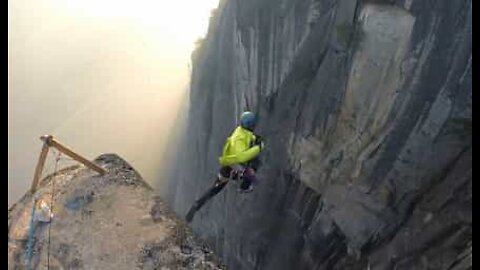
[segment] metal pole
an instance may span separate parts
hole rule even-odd
[[[49,138],[48,144],[53,147],[54,147],[66,155],[82,163],[89,168],[98,172],[99,174],[104,175],[107,171],[94,163],[79,155],[74,152],[67,147],[61,144],[52,137]]]
[[[40,139],[44,141],[42,148],[37,165],[35,170],[34,177],[31,187],[31,192],[32,194],[36,191],[38,183],[40,179],[45,163],[49,148],[48,142],[49,140],[52,136],[48,135],[43,135]]]

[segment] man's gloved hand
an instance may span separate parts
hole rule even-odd
[[[255,141],[254,143],[255,145],[259,145],[261,150],[264,148],[263,138],[261,136],[257,135],[255,135],[256,139],[255,137]]]

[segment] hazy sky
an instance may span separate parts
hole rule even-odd
[[[159,164],[165,141],[174,124],[179,105],[183,102],[189,76],[189,60],[194,41],[205,34],[211,10],[217,6],[219,0],[185,0],[155,1],[139,0],[133,1],[109,0],[9,0],[8,64],[8,159],[9,205],[18,199],[29,187],[41,145],[38,137],[43,134],[52,134],[74,149],[92,159],[103,152],[117,152],[134,165],[149,182],[157,181]]]

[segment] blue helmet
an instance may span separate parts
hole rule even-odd
[[[253,131],[254,127],[255,128],[257,120],[255,114],[249,111],[244,111],[246,112],[243,112],[240,118],[240,125],[244,128]]]

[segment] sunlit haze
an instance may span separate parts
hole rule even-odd
[[[189,0],[162,1],[144,0],[134,1],[116,0],[104,0],[100,1],[92,0],[64,0],[66,1],[57,0],[56,5],[65,7],[71,16],[78,16],[86,18],[102,18],[106,20],[120,20],[131,21],[138,25],[140,30],[164,46],[168,46],[174,50],[190,50],[195,40],[199,37],[204,35],[208,24],[208,20],[211,10],[217,6],[219,0],[199,0],[195,1]],[[173,40],[165,42],[167,37]],[[165,36],[157,35],[160,33]]]
[[[218,0],[133,1],[93,0],[13,0],[9,3],[8,54],[8,193],[9,206],[19,198],[30,186],[41,145],[39,135],[52,134],[75,150],[91,159],[103,153],[117,153],[129,161],[150,184],[161,180],[159,176],[166,141],[175,126],[180,107],[186,102],[185,95],[189,81],[190,54],[196,40],[205,35],[212,10],[218,6]]]

